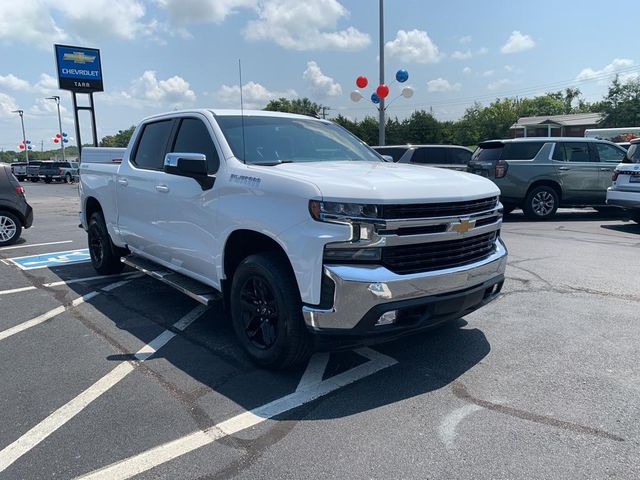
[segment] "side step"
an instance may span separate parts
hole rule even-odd
[[[214,288],[200,282],[168,269],[156,263],[141,257],[133,255],[129,255],[120,259],[123,263],[136,269],[174,288],[187,295],[193,299],[207,306],[221,299],[222,295]]]

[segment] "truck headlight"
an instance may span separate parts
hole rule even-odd
[[[348,222],[354,219],[373,219],[378,218],[378,206],[370,204],[362,204],[335,202],[327,202],[312,200],[309,203],[309,210],[312,217],[318,221],[335,221]]]
[[[326,247],[324,251],[323,262],[326,263],[375,263],[381,261],[381,249],[376,247],[368,248],[343,248],[339,249]]]

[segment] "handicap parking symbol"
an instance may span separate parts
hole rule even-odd
[[[90,261],[89,249],[80,249],[78,250],[74,250],[58,252],[53,252],[44,254],[13,258],[8,260],[23,270],[30,270],[57,266],[69,264],[86,262]]]

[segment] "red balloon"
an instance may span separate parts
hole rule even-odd
[[[56,133],[55,137],[59,139],[60,137],[61,139],[61,134],[60,133]]]
[[[378,96],[382,99],[386,98],[387,97],[389,93],[389,89],[387,85],[385,84],[380,84],[377,88],[376,92]]]
[[[368,80],[366,76],[358,76],[356,80],[356,84],[358,88],[365,88],[368,84]]]
[[[19,144],[18,148],[19,147],[20,150],[21,148],[21,150],[25,148],[25,145],[23,144]]]
[[[59,144],[59,138],[55,138],[54,137],[53,142],[57,144],[58,142]]]

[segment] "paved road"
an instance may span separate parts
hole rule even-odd
[[[77,228],[77,186],[27,184],[27,195],[35,210],[35,225],[14,249],[0,248],[0,363],[3,372],[0,393],[0,479],[73,478],[96,471],[93,478],[204,479],[231,478],[496,478],[640,478],[640,314],[640,226],[591,211],[563,211],[554,222],[529,223],[518,212],[505,223],[502,233],[511,253],[503,296],[486,308],[433,332],[354,352],[315,356],[308,365],[284,374],[259,371],[242,356],[223,311],[218,305],[205,312],[188,298],[151,279],[129,276],[82,280],[96,275],[87,262],[21,271],[9,258],[87,248],[84,232]]]

